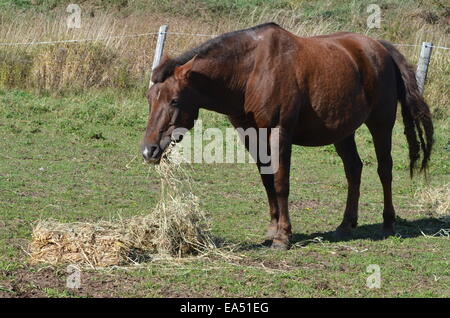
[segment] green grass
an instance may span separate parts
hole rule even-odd
[[[240,247],[234,254],[242,256],[240,260],[217,259],[167,263],[150,263],[139,269],[107,272],[86,270],[82,273],[82,290],[68,290],[65,286],[66,276],[65,267],[48,268],[28,265],[26,255],[22,250],[29,241],[33,223],[41,219],[53,218],[62,222],[83,221],[92,222],[117,216],[128,217],[149,212],[158,200],[159,180],[153,168],[142,164],[139,146],[145,127],[148,109],[143,92],[90,91],[82,95],[70,94],[58,98],[15,90],[0,90],[0,134],[1,138],[0,173],[0,296],[42,296],[46,297],[99,296],[141,296],[152,297],[175,296],[206,296],[373,297],[449,297],[449,237],[425,237],[420,233],[432,234],[450,225],[438,219],[436,214],[419,208],[414,198],[414,192],[425,184],[422,178],[409,180],[406,143],[401,122],[395,126],[393,147],[394,167],[394,200],[398,215],[398,237],[381,240],[377,239],[382,219],[382,196],[371,139],[366,128],[362,127],[357,134],[357,143],[365,167],[362,179],[359,228],[355,231],[353,240],[337,242],[332,239],[331,233],[341,220],[345,202],[346,184],[342,164],[332,147],[312,148],[294,147],[291,182],[290,208],[296,247],[288,251],[275,251],[260,247],[268,222],[268,209],[264,190],[255,167],[250,164],[192,164],[195,194],[200,197],[202,208],[211,214],[214,235],[228,242],[237,243]],[[448,141],[449,132],[448,121],[436,121],[436,145],[431,164],[429,186],[443,185],[450,181]],[[366,266],[377,263],[381,268],[382,289],[366,288]],[[228,127],[226,119],[216,114],[201,112],[205,127]]]

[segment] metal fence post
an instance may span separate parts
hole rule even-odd
[[[427,75],[428,70],[428,66],[430,62],[432,51],[433,46],[432,43],[428,42],[423,42],[422,45],[419,59],[416,72],[416,78],[418,86],[420,92],[423,93],[425,83]]]
[[[151,71],[153,72],[153,71],[159,64],[161,60],[163,53],[168,27],[167,25],[161,25],[159,29],[157,42],[154,57]],[[150,88],[153,84],[151,80],[150,78],[150,80],[149,86]]]

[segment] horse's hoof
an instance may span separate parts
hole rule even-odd
[[[343,239],[347,239],[351,237],[352,236],[352,232],[351,228],[347,228],[341,227],[339,225],[333,234],[333,236],[334,238],[339,240]]]
[[[287,243],[280,241],[274,240],[271,246],[272,249],[284,250],[288,250],[289,248],[289,243]]]

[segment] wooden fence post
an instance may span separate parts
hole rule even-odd
[[[427,75],[428,70],[428,66],[430,62],[432,51],[433,46],[432,43],[428,42],[423,42],[422,45],[419,59],[416,72],[416,78],[419,89],[420,92],[423,93],[425,83]]]
[[[161,60],[163,53],[168,27],[167,25],[161,25],[159,29],[157,42],[153,61],[151,72],[152,73],[154,69],[158,66]],[[149,89],[152,86],[153,84],[150,77]]]

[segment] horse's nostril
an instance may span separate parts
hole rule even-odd
[[[157,158],[157,157],[160,152],[160,147],[157,145],[144,146],[142,154],[145,159],[148,160]]]
[[[184,136],[183,134],[173,134],[172,136],[172,140],[177,143],[181,142]]]
[[[152,146],[151,155],[152,158],[157,158],[157,157],[160,152],[160,147],[158,146]]]

